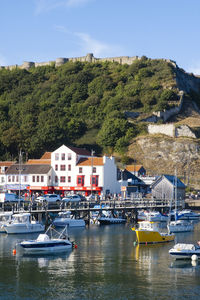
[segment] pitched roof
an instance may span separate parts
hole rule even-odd
[[[25,163],[29,165],[32,164],[46,164],[51,165],[51,159],[30,159]]]
[[[158,178],[153,182],[151,186],[152,188],[156,185],[161,181],[162,181],[163,177],[165,177],[175,188],[176,184],[176,177],[177,179],[177,188],[185,188],[185,184],[177,177],[172,175],[168,175],[164,174],[163,176],[156,177]]]
[[[68,146],[67,147],[74,152],[79,155],[91,156],[91,154],[87,149],[74,147]]]
[[[177,187],[184,188],[185,188],[185,184],[177,177],[172,175],[163,175],[166,179],[167,177],[168,182],[169,180],[175,187],[176,181],[176,177],[177,179]]]
[[[126,168],[127,171],[132,172],[137,172],[144,166],[140,165],[127,165]]]
[[[40,164],[30,165],[25,164],[21,165],[21,174],[46,174],[50,171],[51,167],[52,166],[44,164]],[[11,166],[7,169],[6,174],[19,174],[19,164],[16,164]]]
[[[0,167],[3,166],[9,167],[10,166],[16,163],[16,161],[0,161]]]
[[[39,159],[50,159],[51,161],[51,153],[53,152],[45,152],[41,158]]]
[[[77,165],[80,166],[93,166],[91,165],[96,166],[102,166],[104,165],[103,158],[103,157],[91,157],[87,158],[82,158],[78,161]]]

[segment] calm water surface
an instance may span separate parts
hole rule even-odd
[[[68,252],[66,255],[30,257],[20,255],[12,256],[12,250],[18,240],[30,239],[30,236],[24,235],[13,236],[4,234],[0,234],[0,299],[160,299],[200,299],[200,262],[196,264],[192,265],[191,261],[175,261],[169,256],[168,251],[174,243],[160,245],[134,246],[135,237],[135,233],[131,231],[131,225],[121,225],[99,226],[93,225],[85,229],[70,229],[69,232],[71,239],[76,241],[78,248]],[[191,233],[182,233],[176,234],[176,242],[195,242],[200,239],[200,223],[195,224],[195,231]],[[31,238],[36,238],[38,234],[33,234]]]

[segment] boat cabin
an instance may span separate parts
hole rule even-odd
[[[31,219],[30,221],[31,214],[29,213],[24,213],[22,214],[14,214],[12,219],[12,223],[30,223]]]
[[[13,213],[11,212],[3,212],[5,213],[0,213],[0,223],[5,223],[11,221]]]
[[[139,222],[138,223],[138,230],[153,231],[159,231],[159,222],[143,221]]]

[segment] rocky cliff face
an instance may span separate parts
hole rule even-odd
[[[187,73],[183,70],[177,67],[176,70],[176,83],[178,88],[183,91],[187,93],[188,93],[192,90],[199,94],[200,90],[200,78],[191,74]]]
[[[129,147],[128,155],[146,168],[148,174],[152,175],[169,174],[175,174],[175,168],[177,168],[177,174],[187,185],[188,182],[196,187],[200,185],[200,141],[187,138],[172,138],[164,136],[164,135],[139,137],[135,139]]]

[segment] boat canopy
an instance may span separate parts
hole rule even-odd
[[[195,250],[195,245],[193,244],[189,244],[179,243],[175,245],[174,248],[174,249],[179,250]]]

